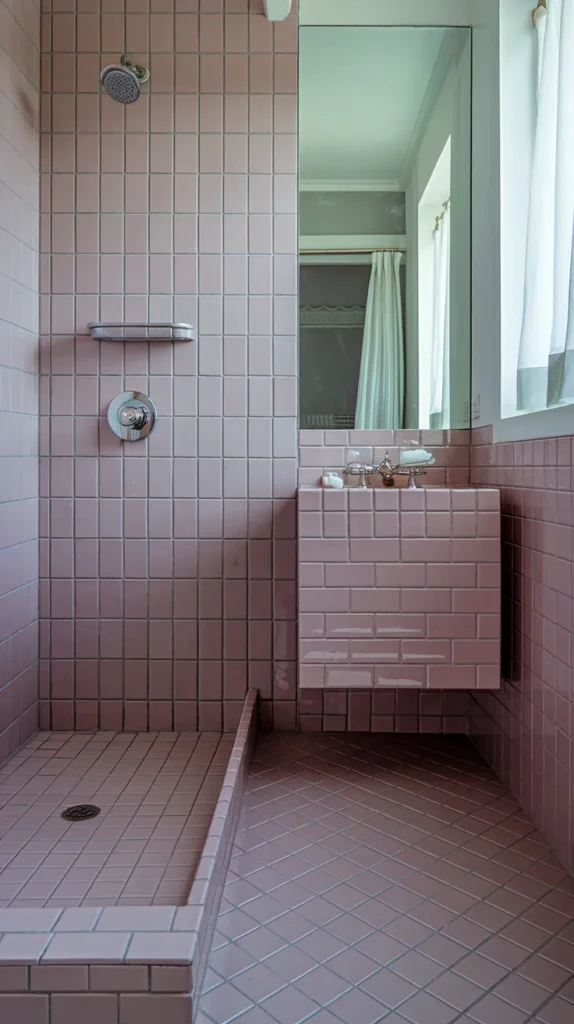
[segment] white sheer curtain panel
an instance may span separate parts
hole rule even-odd
[[[450,423],[450,200],[444,203],[442,215],[437,220],[434,232],[433,305],[431,360],[430,428],[448,427]]]
[[[355,429],[397,429],[402,427],[404,403],[404,349],[400,275],[401,252],[373,252],[364,328],[355,420]]]
[[[517,409],[534,410],[574,399],[574,278],[572,265],[574,213],[574,0],[547,0],[547,11],[539,6],[535,16],[538,52],[537,85],[537,111],[528,220],[524,305],[517,375]]]

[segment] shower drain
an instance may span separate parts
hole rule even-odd
[[[81,804],[79,805],[74,805],[67,808],[62,812],[61,817],[68,821],[76,822],[88,820],[97,817],[100,813],[100,809],[98,806],[89,804]]]

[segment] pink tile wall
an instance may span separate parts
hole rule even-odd
[[[43,77],[42,460],[42,725],[56,729],[235,729],[248,683],[261,689],[263,721],[282,729],[296,723],[295,542],[296,436],[296,21],[271,25],[262,15],[262,3],[245,0],[169,2],[60,4],[45,16]],[[189,321],[197,327],[197,341],[183,345],[95,344],[85,333],[88,320]],[[103,416],[113,395],[133,387],[149,393],[159,407],[159,426],[149,441],[124,446],[110,432]],[[124,108],[101,92],[98,74],[124,50],[151,67],[151,81],[136,104]]]
[[[475,484],[500,487],[503,528],[503,682],[501,692],[472,696],[471,733],[483,754],[512,789],[526,810],[532,815],[567,866],[574,870],[574,699],[573,676],[574,518],[574,440],[568,437],[492,445],[491,428],[473,431],[472,476]]]
[[[38,571],[38,359],[39,135],[38,131],[40,10],[34,0],[15,3],[0,1],[0,763],[34,732],[37,725],[38,676],[37,669]]]
[[[302,689],[379,688],[414,687],[424,689],[498,689],[500,685],[500,518],[498,489],[394,488],[329,490],[317,488],[299,490],[299,683]]]
[[[299,722],[301,731],[396,733],[441,733],[464,734],[468,731],[469,690],[420,691],[413,689],[381,689],[375,690],[344,689],[338,690],[302,689],[299,698]]]

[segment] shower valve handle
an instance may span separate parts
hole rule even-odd
[[[119,411],[118,418],[122,426],[129,427],[140,430],[149,417],[149,411],[144,407],[136,407],[126,406]]]
[[[151,398],[143,393],[131,391],[122,393],[114,397],[108,407],[107,414],[108,424],[117,437],[124,441],[138,441],[148,436],[154,429],[157,419],[157,413],[155,405]]]

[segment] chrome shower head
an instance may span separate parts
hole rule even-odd
[[[126,55],[121,55],[120,64],[107,65],[100,73],[100,80],[104,88],[111,98],[123,104],[129,104],[134,102],[138,99],[141,89],[141,84],[148,81],[150,74],[149,70],[132,62]]]

